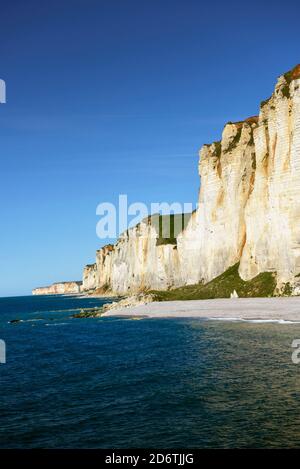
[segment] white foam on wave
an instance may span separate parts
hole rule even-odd
[[[25,320],[22,322],[31,322],[42,321],[45,319],[39,318],[34,318],[36,319],[31,319]]]
[[[287,324],[300,324],[300,321],[293,321],[281,319],[256,319],[252,320],[243,320],[247,322],[260,323],[270,323]]]
[[[206,318],[209,320],[229,321],[233,322],[237,322],[258,323],[270,323],[285,324],[283,325],[290,324],[300,324],[300,321],[295,321],[280,319],[247,319],[235,317],[213,317],[211,318]]]
[[[64,325],[68,325],[68,323],[55,323],[49,324],[51,323],[46,323],[45,326],[57,326]]]

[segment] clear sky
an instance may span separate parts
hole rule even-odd
[[[260,101],[271,94],[277,76],[300,62],[299,47],[299,1],[253,1],[147,0],[0,0],[0,78],[7,82],[7,104],[0,106],[1,208],[0,259],[0,296],[30,294],[31,288],[62,280],[80,279],[84,264],[93,262],[96,250],[104,243],[96,237],[96,205],[104,201],[116,201],[119,194],[128,194],[129,202],[196,202],[199,185],[197,152],[203,143],[219,139],[225,122],[242,119],[257,114]]]

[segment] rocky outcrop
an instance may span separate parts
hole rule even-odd
[[[243,280],[250,280],[262,272],[273,272],[277,274],[277,292],[288,291],[294,294],[300,294],[300,206],[298,193],[300,186],[300,69],[300,65],[279,78],[272,96],[261,104],[259,115],[239,122],[225,124],[221,141],[208,145],[204,145],[200,152],[199,172],[201,181],[198,209],[192,214],[187,224],[172,237],[166,238],[161,243],[159,230],[148,219],[123,234],[114,246],[110,245],[98,250],[95,265],[86,267],[84,275],[84,288],[106,287],[117,293],[129,293],[151,289],[165,290],[172,287],[209,281],[221,274],[234,264],[240,262],[239,273]]]
[[[94,290],[97,286],[98,278],[97,264],[95,262],[94,264],[86,265],[83,272],[83,276],[82,287],[84,291]]]
[[[193,221],[179,238],[178,247],[181,263],[189,266],[185,271],[185,284],[211,280],[239,260],[240,264],[239,272],[242,279],[249,280],[262,272],[277,272],[277,291],[283,291],[288,284],[294,293],[299,293],[300,251],[300,206],[298,192],[300,185],[300,65],[290,72],[280,77],[271,98],[261,104],[259,116],[239,123],[225,125],[221,142],[205,146],[200,152],[200,166],[201,186],[199,208]],[[192,258],[192,265],[187,261]]]
[[[118,301],[104,304],[99,315],[104,315],[102,314],[112,310],[117,310],[126,308],[130,308],[143,305],[150,303],[152,303],[156,299],[155,295],[140,293],[127,297]]]
[[[246,240],[241,258],[240,273],[245,280],[251,278],[261,271],[277,271],[277,287],[280,291],[288,284],[295,293],[299,293],[300,253],[300,201],[299,197],[300,179],[300,64],[290,72],[280,77],[271,98],[262,103],[257,127],[254,132],[255,152],[256,160],[255,181],[245,210]]]
[[[80,281],[71,281],[69,282],[61,282],[55,283],[49,286],[36,288],[32,290],[32,294],[35,295],[46,295],[65,294],[69,294],[80,293],[82,289],[82,282]]]
[[[221,141],[203,147],[200,153],[199,171],[201,179],[201,187],[198,208],[185,231],[178,238],[178,250],[182,277],[185,284],[191,284],[200,282],[207,282],[216,277],[240,260],[246,238],[245,208],[254,184],[255,174],[255,151],[253,133],[258,121],[256,116],[241,122],[225,124]]]

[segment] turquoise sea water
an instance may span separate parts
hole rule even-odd
[[[198,320],[194,319],[147,319],[137,320],[113,318],[85,319],[74,319],[69,316],[80,308],[100,305],[102,300],[60,296],[54,297],[25,297],[0,299],[0,339],[5,340],[7,348],[7,363],[0,365],[0,448],[29,448],[33,447],[56,448],[102,448],[147,447],[169,448],[184,447],[300,447],[300,366],[291,362],[291,340],[300,337],[300,324],[264,324]],[[20,319],[24,322],[8,323],[11,319]]]

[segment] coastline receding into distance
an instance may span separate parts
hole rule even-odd
[[[85,266],[81,285],[60,284],[60,293],[75,291],[108,295],[130,296],[142,292],[162,292],[160,300],[191,300],[211,298],[229,298],[234,291],[238,297],[300,296],[300,233],[299,228],[300,148],[300,63],[292,69],[278,78],[273,94],[259,105],[259,114],[238,122],[226,122],[220,141],[203,145],[200,152],[199,173],[201,184],[197,209],[189,214],[172,214],[166,217],[159,213],[144,218],[135,226],[122,233],[116,243],[104,246],[97,250],[95,263]],[[54,286],[32,290],[36,294],[43,294],[59,288]],[[164,231],[165,223],[169,229]]]
[[[238,264],[238,274],[242,281],[251,281],[259,275],[274,273],[275,283],[271,296],[287,296],[300,294],[299,190],[300,186],[300,131],[300,63],[292,69],[279,77],[270,98],[260,103],[258,115],[239,121],[225,123],[220,141],[203,145],[200,152],[199,173],[201,184],[197,209],[193,212],[181,230],[168,237],[163,236],[163,230],[157,229],[157,225],[163,225],[164,217],[160,222],[147,218],[121,235],[116,244],[103,247],[96,252],[96,262],[85,267],[83,275],[83,290],[107,288],[120,295],[134,294],[140,291],[158,290],[167,291],[189,285],[206,284],[215,279],[231,267]],[[231,285],[239,297],[248,296],[239,291],[239,286]],[[170,227],[177,225],[174,219]],[[270,296],[257,294],[251,296]]]

